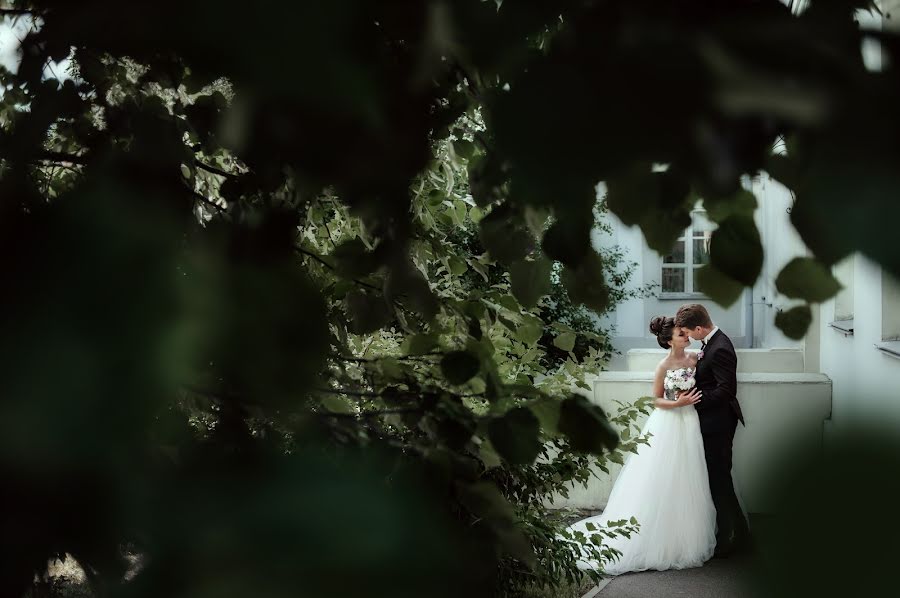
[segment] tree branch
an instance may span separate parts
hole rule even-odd
[[[317,261],[332,271],[336,271],[336,267],[326,261],[321,256],[295,245],[294,249],[299,253],[307,256]],[[350,279],[355,283],[361,286],[380,292],[383,290],[376,286],[357,279]]]
[[[190,191],[194,197],[198,199],[221,213],[225,212],[226,208],[218,204],[214,201],[208,198],[195,190],[191,189]]]
[[[444,393],[459,398],[484,398],[484,393],[461,394],[438,388],[431,390],[423,390],[419,392],[395,390],[394,396],[400,396],[417,397],[438,395],[440,393]],[[313,388],[314,391],[327,394],[353,396],[363,398],[382,398],[388,395],[382,393],[342,389]]]
[[[384,415],[400,414],[419,413],[423,414],[426,412],[422,409],[385,409],[387,410],[363,411],[357,414],[331,413],[317,413],[315,414],[321,417],[329,417],[347,419],[353,419],[373,417]]]
[[[361,363],[374,362],[391,358],[399,360],[419,360],[426,361],[425,358],[431,356],[441,356],[445,354],[439,351],[435,351],[416,355],[397,356],[385,355],[368,358],[342,355],[336,353],[332,353],[327,357],[334,359]]]
[[[240,175],[233,173],[228,172],[211,165],[205,163],[195,158],[194,162],[197,167],[206,171],[226,178],[237,179]]]
[[[50,151],[43,151],[38,157],[37,159],[45,161],[68,163],[82,165],[86,165],[88,161],[85,155],[72,154],[64,152]]]

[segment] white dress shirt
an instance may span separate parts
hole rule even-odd
[[[708,343],[714,334],[719,330],[718,326],[714,326],[710,332],[701,341],[704,346]]]

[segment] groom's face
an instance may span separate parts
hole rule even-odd
[[[701,340],[705,337],[705,333],[702,327],[699,326],[692,329],[690,328],[682,327],[682,331],[693,340],[697,341]]]

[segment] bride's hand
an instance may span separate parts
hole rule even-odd
[[[702,391],[696,388],[694,388],[689,391],[679,393],[675,402],[678,407],[693,405],[701,401]]]

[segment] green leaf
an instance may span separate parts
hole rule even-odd
[[[479,238],[493,260],[508,265],[522,259],[534,249],[534,238],[521,224],[515,221],[515,215],[506,205],[496,207],[479,222]]]
[[[349,400],[343,397],[334,395],[327,395],[321,401],[323,406],[329,411],[333,413],[344,414],[352,414],[356,413],[356,408]]]
[[[515,520],[515,513],[513,507],[502,494],[494,483],[487,481],[480,481],[460,488],[460,500],[465,507],[478,516],[493,522],[511,522]]]
[[[438,335],[434,333],[418,334],[406,338],[401,346],[403,353],[410,356],[422,355],[430,352],[438,346]]]
[[[465,383],[475,376],[478,372],[480,368],[480,361],[476,356],[467,351],[453,351],[445,355],[440,362],[441,369],[448,382],[455,385],[460,385]]]
[[[379,365],[383,374],[388,378],[396,380],[403,378],[404,373],[403,368],[398,360],[392,357],[388,357],[378,361]]]
[[[442,204],[446,197],[440,190],[434,189],[428,193],[426,197],[426,201],[427,205],[433,208],[438,206]]]
[[[491,444],[489,440],[483,440],[479,447],[479,457],[487,470],[488,469],[501,466],[502,462],[497,452]]]
[[[786,311],[782,311],[776,314],[775,319],[775,325],[789,338],[797,340],[801,339],[805,336],[812,321],[812,314],[809,305],[801,305]]]
[[[511,289],[513,294],[522,306],[529,309],[536,305],[541,297],[550,293],[551,287],[550,277],[552,268],[552,263],[544,257],[540,257],[532,261],[526,260],[517,262],[510,267],[511,283]]]
[[[710,256],[711,262],[717,270],[740,283],[746,286],[753,286],[761,271],[763,262],[763,251],[760,236],[752,217],[733,215],[721,222],[719,227],[712,234],[710,245]]]
[[[413,264],[404,264],[391,269],[386,285],[386,293],[389,297],[409,306],[427,320],[431,320],[437,313],[440,307],[437,299],[424,276]]]
[[[790,298],[802,299],[810,303],[819,303],[827,300],[836,295],[842,287],[827,267],[817,260],[806,257],[797,257],[790,261],[781,271],[776,279],[775,284],[778,291]]]
[[[345,276],[356,278],[365,276],[371,273],[379,267],[378,261],[372,252],[369,252],[363,243],[358,237],[339,244],[330,255],[335,261],[338,272]]]
[[[574,218],[568,218],[563,220],[557,220],[545,232],[542,239],[542,248],[545,255],[566,265],[576,267],[590,251],[590,238],[592,221],[588,218],[582,219]]]
[[[547,435],[554,435],[558,433],[559,429],[559,425],[561,401],[555,398],[550,398],[546,399],[539,399],[529,405],[529,407],[538,419],[541,427]]]
[[[564,351],[569,352],[573,350],[575,345],[576,337],[575,333],[568,332],[559,335],[554,339],[553,344],[560,349]]]
[[[528,318],[517,329],[516,336],[521,342],[528,346],[534,346],[541,337],[543,336],[544,328],[543,322],[537,318]]]
[[[790,189],[796,189],[801,180],[798,170],[797,160],[791,157],[789,152],[789,155],[782,155],[774,154],[768,157],[765,168],[771,177]]]
[[[517,525],[512,524],[496,530],[501,547],[511,556],[517,559],[530,568],[534,569],[537,564],[537,559],[535,555],[533,547],[529,538]]]
[[[360,290],[354,290],[347,293],[345,297],[345,303],[347,311],[350,316],[350,330],[356,334],[366,334],[382,328],[390,322],[393,314],[389,305],[385,302],[383,297]]]
[[[465,159],[469,159],[475,154],[475,144],[471,141],[461,139],[453,142],[452,146],[455,154],[460,157]]]
[[[638,164],[630,170],[607,180],[607,206],[627,225],[639,225],[649,247],[664,255],[670,251],[676,240],[691,223],[690,212],[693,207],[694,196],[687,179],[673,168],[663,172],[652,172],[650,164]]]
[[[600,407],[589,402],[584,396],[573,396],[563,401],[560,410],[559,431],[567,436],[573,448],[581,452],[590,453],[599,455],[612,450],[618,445],[618,436]]]
[[[564,267],[561,278],[570,298],[573,302],[583,304],[598,314],[604,314],[609,304],[609,290],[603,272],[603,266],[600,256],[591,251],[576,268]]]
[[[532,546],[528,538],[517,525],[514,508],[493,483],[485,481],[481,481],[464,487],[460,491],[460,502],[487,523],[496,535],[501,546],[505,552],[518,559],[530,567],[534,566],[536,561]]]
[[[509,411],[502,416],[491,420],[488,426],[489,436],[491,442],[501,456],[511,464],[524,465],[532,463],[541,450],[542,444],[539,437],[540,431],[540,425],[538,419],[528,408],[519,407]]]
[[[737,301],[744,289],[744,285],[724,274],[710,264],[708,264],[695,270],[696,281],[698,290],[709,297],[718,304],[724,307],[729,307]]]
[[[733,195],[725,198],[716,199],[709,197],[704,199],[704,207],[710,220],[714,222],[722,222],[732,216],[736,216],[740,218],[748,218],[752,219],[754,212],[758,206],[758,202],[754,194],[750,191],[742,189]]]
[[[455,276],[459,276],[463,274],[468,270],[468,266],[465,260],[462,259],[455,256],[448,258],[448,263],[450,272]]]

